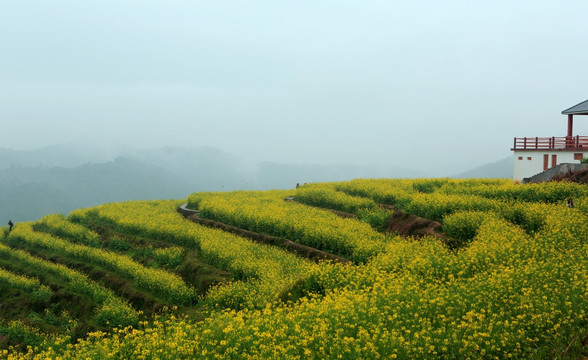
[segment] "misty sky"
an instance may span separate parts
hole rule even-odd
[[[123,0],[67,1],[0,0],[0,147],[25,149],[70,142],[101,146],[124,144],[145,148],[167,145],[214,147],[248,159],[303,163],[391,164],[447,174],[506,158],[515,136],[565,136],[566,118],[561,111],[587,99],[588,59],[588,1],[544,1],[364,1],[273,1],[127,1]],[[588,135],[588,116],[576,118],[574,134]]]

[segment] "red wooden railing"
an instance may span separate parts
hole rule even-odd
[[[554,150],[571,149],[569,150],[579,149],[588,150],[588,136],[581,136],[566,137],[534,137],[514,138],[514,146],[512,150]]]

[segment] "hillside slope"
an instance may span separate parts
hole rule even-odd
[[[514,158],[511,156],[503,159],[492,163],[485,164],[475,168],[451,177],[455,178],[463,178],[461,179],[470,178],[508,178],[512,179],[514,172]]]
[[[46,214],[59,212],[65,214],[77,208],[97,205],[102,203],[137,199],[178,198],[183,197],[192,190],[193,186],[158,167],[146,164],[137,160],[125,158],[119,158],[114,161],[97,164],[87,164],[72,168],[53,167],[49,168],[40,167],[36,168],[24,167],[0,170],[0,219],[11,219],[18,222],[38,219]]]
[[[51,213],[66,213],[77,208],[109,202],[137,199],[181,198],[194,191],[212,191],[282,189],[293,188],[296,183],[327,181],[339,181],[362,177],[414,177],[427,175],[416,171],[392,166],[361,166],[349,164],[326,165],[299,164],[261,163],[251,162],[213,148],[189,148],[167,147],[144,150],[96,150],[74,145],[48,147],[30,151],[0,149],[0,224],[5,223],[10,219],[17,221],[34,220]]]
[[[45,358],[96,359],[160,358],[164,359],[221,358],[392,358],[415,359],[444,358],[583,358],[588,356],[588,292],[588,251],[588,186],[568,182],[516,185],[507,179],[454,180],[447,179],[363,180],[303,185],[296,190],[195,193],[183,200],[117,202],[74,211],[67,217],[52,215],[32,223],[18,223],[11,231],[5,226],[0,231],[0,344],[0,354],[15,359]],[[383,231],[395,217],[388,209],[393,207],[440,224],[444,234],[414,238]],[[184,202],[202,218],[210,220],[205,227],[184,218],[176,209]],[[325,262],[308,259],[303,247],[332,255],[341,262]],[[577,205],[571,210],[564,203],[571,196]],[[294,250],[282,238],[298,244]]]

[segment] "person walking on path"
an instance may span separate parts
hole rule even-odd
[[[11,231],[14,225],[12,221],[10,219],[8,223],[9,227],[9,232]]]
[[[569,198],[567,202],[567,207],[571,209],[574,208],[574,203],[572,199],[573,198]]]

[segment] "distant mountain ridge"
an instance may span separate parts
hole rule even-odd
[[[492,163],[485,164],[465,172],[464,172],[451,177],[455,178],[508,178],[512,179],[514,175],[514,159],[513,155],[503,159]]]
[[[377,178],[428,177],[425,173],[415,170],[391,166],[372,166],[345,164],[289,164],[269,162],[252,162],[210,147],[194,148],[165,147],[146,150],[112,150],[102,153],[77,145],[59,145],[28,151],[0,149],[0,222],[36,220],[48,213],[66,213],[78,208],[92,206],[107,202],[169,198],[184,198],[192,192],[209,191],[287,189],[296,187],[296,183],[337,181],[350,180],[354,178]]]
[[[36,220],[49,213],[61,213],[66,214],[75,209],[110,202],[172,198],[184,198],[192,192],[204,191],[258,190],[295,188],[296,183],[342,181],[357,178],[420,178],[431,176],[418,170],[392,166],[357,165],[349,164],[294,164],[270,162],[252,162],[210,147],[194,148],[165,147],[146,150],[112,150],[101,153],[81,146],[59,145],[28,151],[0,149],[0,222]],[[512,178],[513,158],[509,157],[454,176],[456,178]]]
[[[31,150],[16,150],[4,148],[0,148],[0,169],[20,167],[73,167],[82,165],[90,162],[95,163],[105,162],[113,160],[116,156],[114,151],[96,150],[79,145],[73,144],[71,145],[54,145]]]
[[[0,220],[27,221],[39,218],[48,213],[67,213],[77,208],[99,205],[100,203],[140,199],[181,198],[191,191],[191,185],[178,179],[160,168],[134,159],[119,158],[113,161],[99,164],[88,164],[70,168],[55,167],[51,168],[17,168],[0,170]]]

